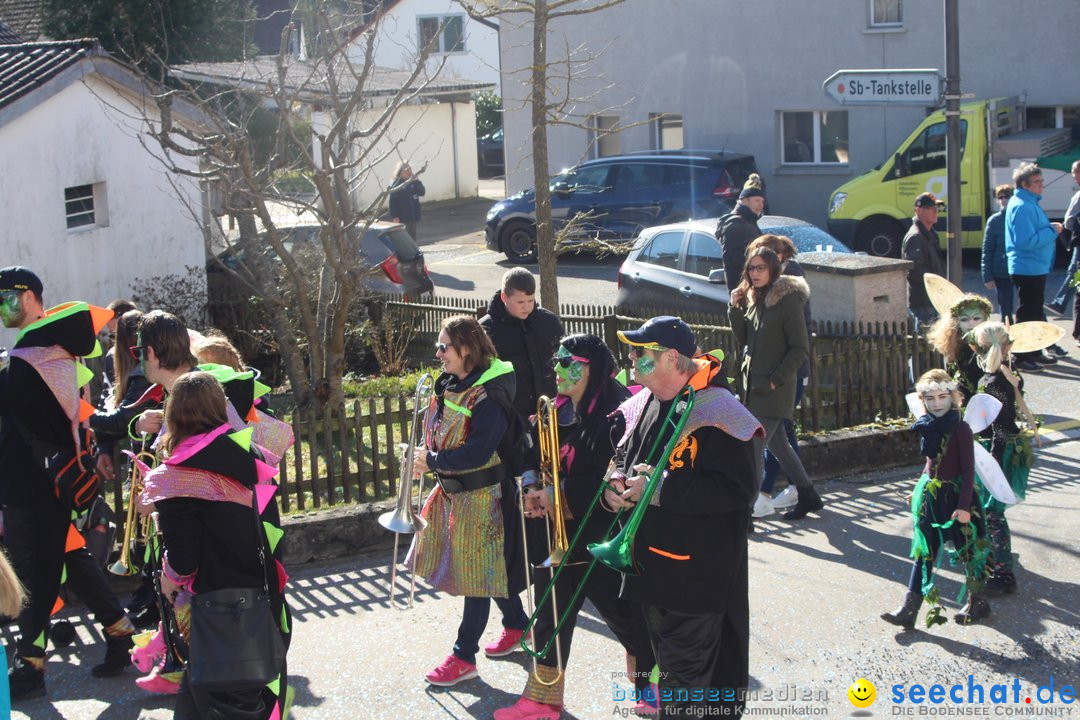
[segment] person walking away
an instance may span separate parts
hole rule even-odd
[[[924,285],[924,274],[931,273],[946,277],[946,271],[940,247],[939,237],[934,227],[937,222],[941,203],[932,193],[924,192],[915,199],[913,223],[903,238],[901,254],[902,259],[911,261],[913,265],[908,271],[908,303],[909,313],[914,320],[916,332],[924,332],[926,327],[938,316],[930,300]]]
[[[1015,305],[1015,289],[1008,271],[1004,238],[1005,209],[1013,193],[1013,187],[1008,184],[1000,184],[994,190],[999,209],[988,218],[983,239],[981,259],[981,272],[985,288],[996,290],[999,312],[1004,323],[1012,324]]]
[[[758,174],[752,173],[746,181],[733,210],[719,219],[715,235],[721,247],[726,282],[729,291],[735,288],[740,281],[748,245],[762,234],[756,222],[763,213],[766,201],[762,180]]]
[[[388,189],[389,195],[389,215],[392,221],[404,224],[408,233],[414,240],[418,240],[417,231],[417,225],[421,218],[421,207],[419,198],[425,195],[426,190],[420,179],[413,174],[411,166],[406,162],[402,161],[397,164],[392,182]]]
[[[1080,245],[1071,242],[1071,233],[1065,247],[1071,252],[1070,261],[1067,267],[1065,277],[1054,298],[1054,299],[1045,306],[1059,314],[1066,314],[1069,301],[1075,297],[1076,289],[1072,279],[1080,266]],[[1080,217],[1080,189],[1072,197],[1065,213],[1063,223],[1067,230],[1070,225],[1070,221]],[[1075,184],[1080,186],[1080,160],[1076,160],[1071,167],[1071,173]]]

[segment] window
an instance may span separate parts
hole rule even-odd
[[[420,52],[429,47],[431,53],[465,52],[464,27],[464,15],[447,15],[445,16],[434,16],[418,17],[418,43]]]
[[[708,278],[712,271],[723,269],[722,253],[720,245],[714,236],[705,233],[693,232],[690,237],[686,258],[685,268],[687,272]]]
[[[631,192],[640,190],[660,188],[663,184],[663,169],[661,165],[638,163],[625,163],[617,166],[614,181],[614,187],[617,192]]]
[[[108,216],[104,182],[64,188],[66,228],[70,230],[86,227],[108,226]]]
[[[652,130],[652,148],[657,149],[680,149],[684,148],[683,133],[683,119],[681,114],[663,113],[650,114],[650,122]]]
[[[898,27],[903,26],[902,0],[869,0],[870,4],[870,28],[883,28]]]
[[[589,142],[592,152],[592,157],[606,157],[620,154],[620,146],[618,130],[618,116],[608,115],[595,115],[589,117]]]
[[[604,165],[583,167],[555,178],[553,185],[565,183],[568,190],[577,194],[602,192],[609,189],[607,181],[610,165]]]
[[[848,117],[846,109],[825,111],[781,112],[782,144],[782,164],[848,164]]]
[[[892,175],[897,178],[945,169],[947,160],[946,145],[947,130],[945,121],[928,126],[898,157]],[[966,146],[967,120],[961,118],[961,157]]]
[[[680,249],[684,235],[684,231],[670,231],[657,234],[639,256],[638,260],[662,267],[677,269]]]

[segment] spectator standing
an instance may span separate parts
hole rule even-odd
[[[726,282],[729,292],[738,286],[741,279],[747,249],[751,242],[762,234],[756,222],[764,212],[765,198],[762,181],[758,174],[754,173],[747,178],[734,210],[719,219],[715,235],[721,246]]]
[[[946,273],[943,257],[941,253],[939,237],[934,227],[937,222],[941,203],[932,193],[927,192],[919,195],[915,201],[913,223],[903,239],[901,257],[912,262],[913,266],[908,270],[908,301],[909,313],[915,321],[915,328],[918,333],[936,318],[937,314],[926,291],[924,283],[924,274],[931,273],[945,277]]]
[[[1009,273],[1018,291],[1018,305],[1015,318],[1017,322],[1045,320],[1043,308],[1046,280],[1053,262],[1056,241],[1063,229],[1063,224],[1049,221],[1039,204],[1044,183],[1041,171],[1035,163],[1022,163],[1013,173],[1015,192],[1005,210],[1005,245]],[[1036,363],[1051,364],[1058,362],[1052,350],[1016,354],[1020,370],[1031,371]]]
[[[426,190],[422,182],[413,173],[409,163],[402,161],[397,164],[392,182],[388,189],[389,195],[389,214],[392,221],[403,223],[410,236],[415,240],[417,239],[417,225],[421,218],[421,208],[419,198],[425,195]]]
[[[1046,306],[1060,314],[1065,314],[1069,302],[1075,295],[1075,288],[1072,282],[1072,278],[1080,267],[1080,246],[1070,240],[1067,244],[1067,249],[1071,250],[1071,259],[1067,268],[1065,277],[1054,299]],[[1072,196],[1064,217],[1064,225],[1069,228],[1071,220],[1075,220],[1080,214],[1080,189]],[[1080,186],[1080,159],[1072,163],[1071,170],[1072,176],[1076,185]],[[1070,232],[1067,237],[1074,237],[1075,233]]]
[[[995,187],[995,195],[1000,209],[988,218],[985,229],[982,247],[981,266],[982,277],[985,287],[996,291],[1000,315],[1003,322],[1011,324],[1013,320],[1015,289],[1009,274],[1005,250],[1004,231],[1005,209],[1013,193],[1013,187],[1007,183]]]

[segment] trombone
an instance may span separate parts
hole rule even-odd
[[[414,448],[424,444],[424,424],[428,407],[434,390],[434,379],[431,373],[424,373],[418,380],[414,396],[414,409],[408,443],[398,444],[403,454],[400,464],[401,470],[396,508],[380,515],[378,521],[383,527],[395,533],[389,592],[389,599],[392,606],[401,610],[412,609],[416,583],[415,572],[411,573],[408,605],[399,605],[394,599],[397,571],[397,559],[401,534],[418,533],[427,527],[427,521],[419,515],[424,500],[423,489],[423,477],[419,480],[417,501],[415,512],[412,506],[413,466]]]
[[[131,560],[132,553],[138,544],[145,544],[149,536],[150,526],[149,516],[138,517],[136,503],[138,496],[144,491],[144,478],[139,466],[140,460],[151,466],[158,460],[154,454],[146,450],[148,435],[143,433],[139,452],[131,457],[131,469],[129,475],[129,492],[120,557],[107,568],[110,573],[120,576],[130,576],[138,574],[139,570],[132,565]]]
[[[691,386],[685,386],[670,407],[647,454],[647,463],[655,468],[648,480],[626,526],[608,542],[588,544],[587,549],[593,556],[586,568],[580,582],[568,604],[572,608],[584,589],[597,563],[601,562],[619,572],[634,574],[632,548],[639,525],[666,467],[666,458],[670,457],[688,420],[695,401],[695,391]],[[576,547],[588,520],[606,490],[614,465],[598,488],[566,550],[567,555]],[[525,652],[534,658],[545,657],[551,652],[552,640],[548,641],[542,649],[535,651],[529,647],[523,637],[521,645]],[[562,563],[555,571],[548,586],[538,603],[541,608],[552,591],[566,563]],[[609,537],[623,514],[621,507],[615,513],[603,537]],[[553,639],[557,639],[568,614],[558,618],[553,631]],[[532,613],[524,633],[527,637],[536,621],[537,613]]]

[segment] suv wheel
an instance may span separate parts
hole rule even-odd
[[[537,258],[536,235],[535,228],[531,223],[521,220],[516,220],[509,223],[503,231],[501,244],[505,254],[510,261],[518,264],[522,264],[535,262]]]
[[[888,218],[877,217],[868,219],[860,225],[857,236],[857,248],[873,256],[899,258],[900,256],[903,233],[899,224],[893,220]]]

